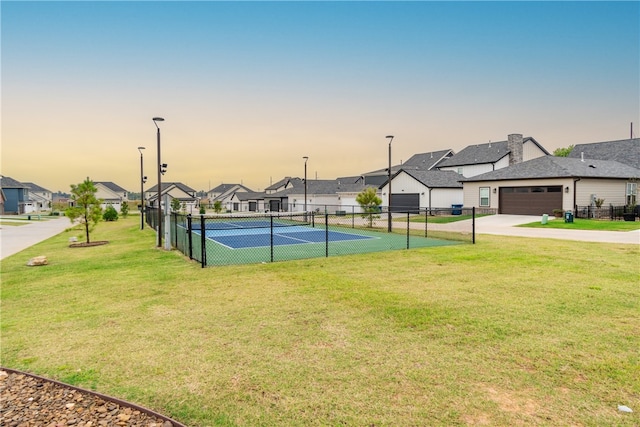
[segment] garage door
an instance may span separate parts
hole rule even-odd
[[[392,206],[391,208],[392,212],[406,212],[419,213],[419,204],[420,198],[418,193],[412,194],[406,194],[403,193],[399,194],[392,194]]]
[[[533,215],[552,214],[553,210],[562,208],[562,186],[532,186],[530,187],[500,187],[499,214]]]

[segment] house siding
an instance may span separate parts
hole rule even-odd
[[[464,195],[464,207],[480,207],[480,187],[490,187],[490,204],[489,208],[495,209],[499,209],[499,187],[519,187],[542,186],[562,186],[563,192],[562,210],[573,210],[573,180],[570,178],[560,178],[558,179],[543,179],[521,180],[490,181],[472,182],[465,182],[463,191]],[[570,188],[568,193],[564,191],[565,186]]]
[[[533,143],[531,140],[527,140],[523,145],[523,161],[526,161],[546,155],[540,148],[537,144]]]
[[[587,206],[591,205],[591,196],[593,195],[597,198],[604,199],[603,206],[614,205],[624,205],[626,202],[626,185],[629,180],[617,179],[583,179],[576,182],[577,193],[576,196],[576,204],[579,206]]]

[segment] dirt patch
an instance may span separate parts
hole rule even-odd
[[[69,245],[69,247],[74,248],[92,247],[104,245],[109,243],[109,241],[96,241],[92,242],[88,242],[90,243],[85,242],[75,243]]]

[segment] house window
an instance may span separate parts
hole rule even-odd
[[[633,182],[628,182],[626,188],[626,204],[629,205],[634,205],[636,204],[637,196],[637,183]]]
[[[457,169],[457,173],[461,175],[463,174],[463,167],[458,167]]]
[[[490,205],[490,187],[482,187],[479,189],[480,195],[480,207],[489,207]]]

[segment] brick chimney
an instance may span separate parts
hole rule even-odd
[[[523,161],[523,134],[508,134],[507,148],[509,151],[509,166],[519,163]]]

